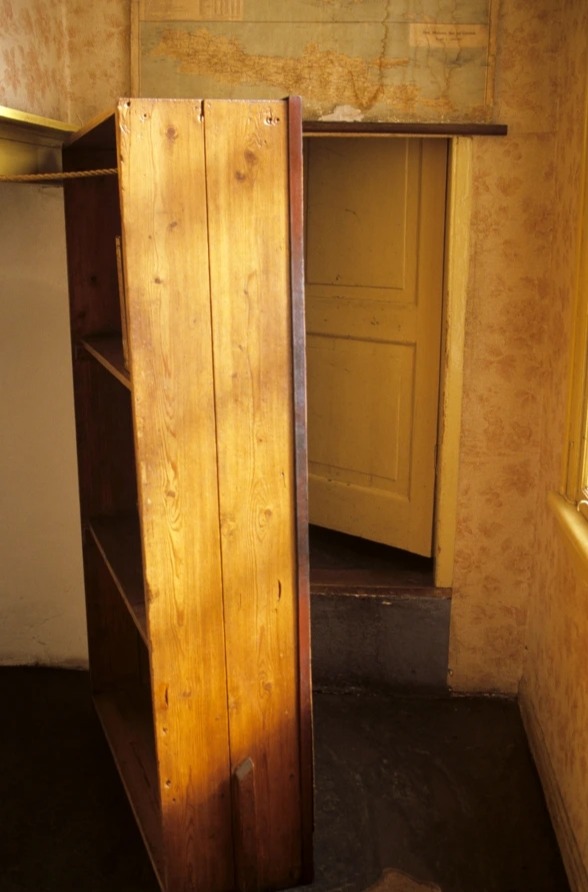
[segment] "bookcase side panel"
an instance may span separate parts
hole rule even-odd
[[[112,685],[117,677],[125,674],[125,640],[117,636],[118,613],[104,593],[96,572],[88,527],[93,517],[136,510],[136,489],[131,407],[128,391],[92,359],[82,345],[82,339],[88,335],[120,328],[114,235],[121,231],[117,178],[111,175],[64,181],[64,196],[72,346],[72,356],[80,505],[84,547],[85,593],[92,687],[95,692]],[[63,158],[65,170],[84,170],[116,166],[116,156],[113,129],[105,127],[96,145],[83,147],[75,141],[64,149]],[[117,659],[111,659],[112,647],[116,649]],[[107,633],[112,625],[112,637]]]
[[[166,891],[226,892],[234,887],[229,784],[229,755],[213,379],[203,129],[200,103],[129,100],[119,106],[118,121],[123,240],[140,517],[150,646],[154,721],[160,788]]]
[[[249,825],[247,840],[236,838],[237,850],[246,846],[242,859],[256,864],[256,880],[262,890],[295,886],[301,875],[301,827],[297,625],[295,503],[289,241],[287,108],[285,102],[225,102],[218,100],[205,103],[206,160],[211,254],[211,278],[224,594],[232,774],[243,781],[234,803],[247,812]],[[241,825],[238,812],[234,817],[237,829]]]
[[[292,384],[294,408],[294,467],[296,490],[296,522],[299,698],[302,841],[302,862],[301,883],[311,883],[313,878],[314,766],[312,697],[310,591],[309,568],[306,391],[306,339],[304,278],[304,225],[302,117],[302,102],[299,96],[287,99],[288,122],[290,246],[292,338]]]

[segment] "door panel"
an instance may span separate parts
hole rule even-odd
[[[407,399],[412,386],[414,352],[410,346],[400,345],[391,350],[388,344],[360,339],[332,338],[314,335],[309,338],[307,348],[307,363],[309,378],[314,382],[312,426],[309,431],[309,449],[312,456],[313,472],[325,481],[370,488],[376,485],[383,490],[408,494],[410,456],[406,447],[410,440],[410,403]],[[353,418],[353,428],[345,438],[339,434],[348,426],[348,417]],[[383,405],[387,412],[381,418]]]
[[[446,142],[442,140],[344,137],[307,140],[307,226],[306,237],[310,520],[314,523],[424,554],[431,554],[434,495],[441,315],[446,167]]]

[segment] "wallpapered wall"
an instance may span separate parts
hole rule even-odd
[[[79,125],[114,106],[117,99],[130,94],[130,10],[131,0],[102,0],[90,4],[85,0],[65,0],[70,71],[68,89],[68,120]]]
[[[464,412],[460,457],[459,507],[450,658],[451,683],[455,689],[516,691],[522,670],[527,609],[532,590],[535,520],[543,496],[539,481],[542,440],[543,394],[555,343],[564,354],[564,327],[554,323],[556,285],[551,265],[553,233],[564,224],[556,216],[556,119],[559,99],[558,54],[562,37],[571,27],[568,11],[577,0],[537,0],[531,6],[524,0],[502,0],[498,32],[495,119],[509,124],[509,137],[475,139],[472,259],[466,331]],[[107,0],[91,5],[73,0],[0,0],[0,8],[8,25],[0,35],[0,57],[4,70],[2,103],[82,122],[128,91],[130,58],[129,37],[130,0]]]
[[[503,0],[499,22],[495,118],[508,124],[508,138],[475,140],[471,275],[467,308],[458,518],[450,649],[450,683],[455,689],[516,691],[522,670],[527,610],[532,591],[535,525],[538,499],[545,499],[538,478],[544,386],[553,337],[547,323],[552,311],[555,285],[551,265],[551,248],[555,224],[555,190],[554,169],[558,104],[558,55],[563,10],[552,0],[538,0],[531,5],[521,0]],[[559,349],[563,348],[561,326],[557,338]]]
[[[130,79],[129,41],[130,23],[130,0],[103,0],[99,3],[88,3],[81,0],[0,0],[0,104],[44,116],[80,124],[111,106],[118,97],[128,94]]]
[[[61,0],[0,0],[0,81],[1,87],[0,104],[57,119],[67,119],[67,66],[62,63],[66,58],[65,3]]]
[[[577,218],[579,210],[581,153],[588,70],[588,6],[584,0],[566,0],[563,8],[565,25],[559,54],[562,82],[554,178],[556,197],[552,255],[554,283],[544,321],[547,346],[542,389],[543,409],[539,427],[540,445],[539,471],[541,483],[534,548],[535,558],[526,642],[527,652],[520,695],[524,709],[529,712],[543,751],[543,758],[557,780],[558,794],[563,802],[575,842],[577,863],[573,868],[577,889],[588,889],[588,627],[588,586],[579,578],[567,547],[550,511],[545,509],[545,489],[557,490],[560,482],[566,405],[570,323],[577,247]]]

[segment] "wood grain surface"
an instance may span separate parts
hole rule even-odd
[[[229,781],[230,777],[220,553],[207,236],[203,124],[200,103],[161,103],[132,99],[120,109],[121,202],[125,222],[124,249],[127,289],[130,363],[134,399],[135,429],[152,679],[167,892],[186,889],[208,892],[231,889],[233,878]]]
[[[312,874],[312,751],[306,490],[300,103],[120,100],[115,120],[107,116],[68,141],[65,167],[78,170],[104,156],[118,155],[119,180],[102,178],[68,186],[66,201],[81,504],[84,530],[88,626],[94,702],[164,892],[244,892],[291,887]],[[122,281],[128,310],[121,315]],[[125,356],[121,328],[127,320]]]
[[[298,722],[297,629],[295,554],[292,393],[287,132],[284,103],[278,102],[241,103],[217,101],[205,104],[207,173],[210,240],[215,249],[211,255],[216,409],[231,757],[233,767],[251,757],[256,767],[256,782],[259,867],[262,889],[293,886],[300,872],[300,763]]]

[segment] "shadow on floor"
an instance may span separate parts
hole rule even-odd
[[[569,890],[515,702],[500,699],[403,697],[322,692],[315,695],[316,792],[315,881],[312,892],[360,892],[377,881],[386,867],[401,871],[418,881],[436,883],[443,892],[565,892]],[[62,670],[1,668],[0,691],[3,706],[0,747],[0,892],[155,892],[158,888],[90,702],[87,674]]]

